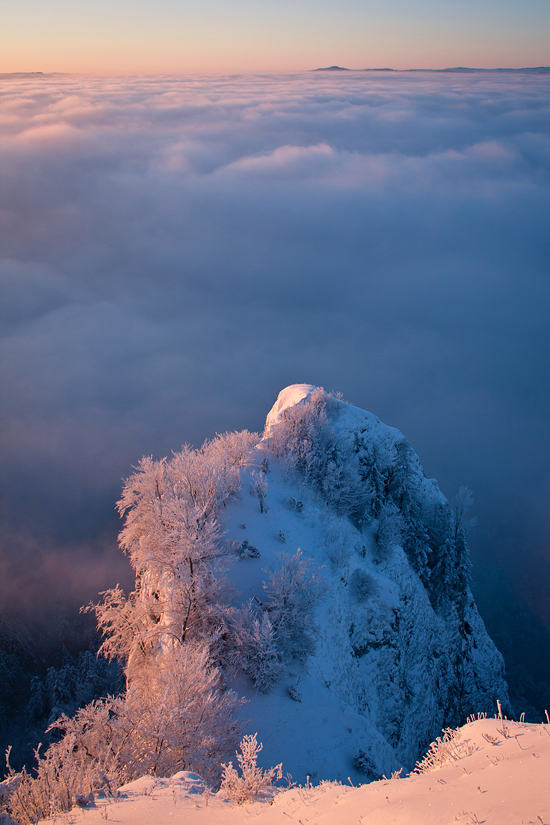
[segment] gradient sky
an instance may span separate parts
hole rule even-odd
[[[458,65],[485,67],[550,65],[550,0],[419,0],[413,3],[408,0],[340,0],[277,0],[175,0],[3,0],[0,15],[0,72],[28,71],[106,73],[297,71],[334,64],[355,68],[388,66],[394,68],[439,68]]]

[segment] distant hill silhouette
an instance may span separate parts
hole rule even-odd
[[[422,68],[406,69],[379,68],[351,69],[334,65],[332,66],[318,68],[312,71],[342,71],[383,72],[414,72],[457,73],[488,73],[492,72],[507,73],[539,73],[541,74],[550,73],[550,67],[546,66],[517,68],[482,68],[460,67],[454,67],[439,69],[426,69]]]

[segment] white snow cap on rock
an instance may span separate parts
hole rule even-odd
[[[276,401],[267,416],[266,422],[265,432],[268,436],[271,430],[281,419],[284,411],[289,408],[294,406],[308,398],[317,388],[315,385],[307,384],[293,384],[283,389],[279,394]]]

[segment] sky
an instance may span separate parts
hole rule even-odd
[[[545,75],[300,73],[292,75],[92,77],[68,76],[0,78],[0,487],[0,607],[32,611],[70,600],[76,608],[118,582],[131,584],[127,563],[115,545],[120,524],[114,508],[123,484],[142,455],[162,456],[230,429],[260,430],[281,388],[297,382],[323,386],[401,430],[449,498],[464,484],[473,490],[478,524],[470,536],[476,589],[485,610],[506,606],[505,586],[549,628],[549,351],[550,77]]]
[[[290,0],[203,0],[200,4],[189,0],[30,0],[3,0],[0,36],[0,72],[164,73],[169,72],[227,73],[268,71],[295,72],[335,64],[357,69],[372,67],[413,68],[440,68],[459,65],[493,68],[549,65],[550,3],[546,0],[417,0],[388,0],[382,4],[376,0]]]

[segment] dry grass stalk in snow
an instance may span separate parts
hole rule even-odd
[[[469,755],[473,750],[471,746],[465,742],[461,742],[461,729],[448,729],[443,730],[443,736],[436,739],[431,745],[426,755],[415,766],[414,773],[427,773],[440,768],[444,765],[461,759]]]

